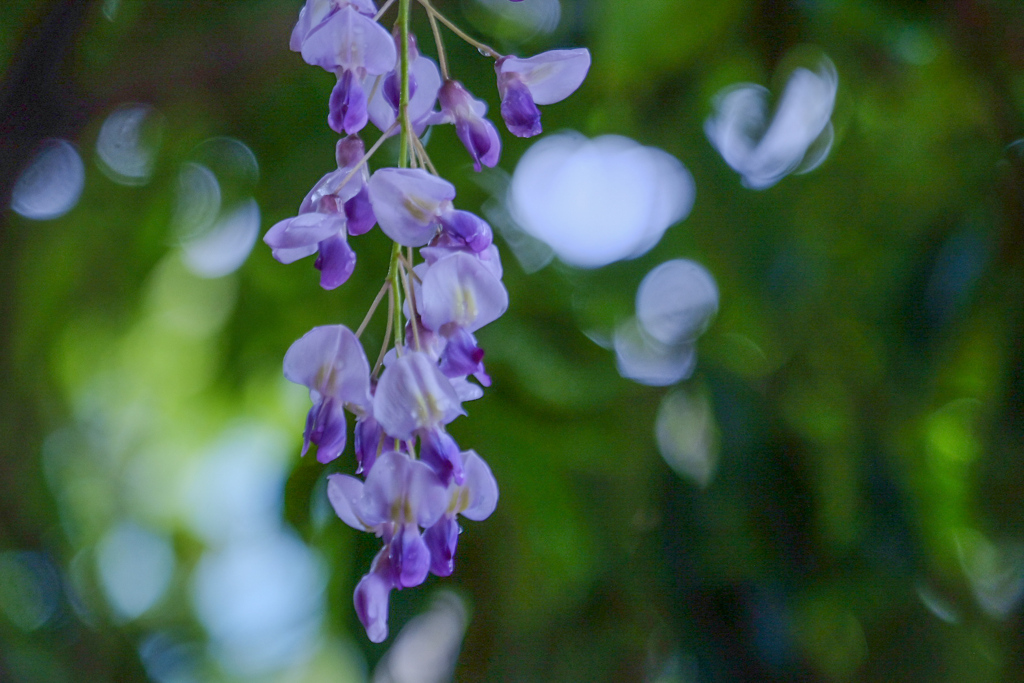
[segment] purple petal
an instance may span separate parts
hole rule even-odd
[[[499,162],[501,145],[497,130],[489,120],[482,118],[474,119],[457,119],[455,123],[457,135],[470,154],[474,161],[474,169],[479,172],[482,166],[493,167]]]
[[[335,235],[320,243],[319,247],[320,253],[314,265],[321,273],[320,283],[322,288],[328,290],[335,289],[346,281],[353,272],[356,262],[356,254],[341,235]]]
[[[321,214],[341,214],[341,205],[356,195],[365,184],[366,174],[357,172],[349,178],[351,169],[345,168],[340,168],[324,175],[314,186],[300,204],[299,215],[314,212]]]
[[[382,85],[384,98],[396,113],[400,108],[401,87],[398,70],[389,72],[385,77]],[[410,103],[415,95],[417,88],[417,84],[415,74],[410,67],[409,83],[410,95]]]
[[[350,71],[346,70],[339,73],[339,77],[329,99],[329,111],[328,122],[330,127],[336,132],[341,133],[354,134],[360,131],[366,124],[368,119],[366,94],[359,79]]]
[[[307,450],[310,442],[317,445],[317,461],[326,464],[339,457],[345,447],[347,426],[344,411],[340,401],[332,398],[326,398],[319,402],[315,402],[307,417],[304,439],[303,455]]]
[[[369,180],[369,198],[379,225],[388,237],[405,246],[419,247],[427,244],[436,232],[437,221],[447,202],[455,198],[455,189],[452,184],[421,169],[384,168],[376,171]]]
[[[367,637],[373,642],[378,643],[382,642],[387,638],[388,632],[387,624],[389,596],[393,587],[390,581],[379,573],[374,571],[363,577],[357,585],[354,594],[354,603],[356,612],[367,633]]]
[[[444,513],[447,507],[449,498],[444,484],[433,469],[422,461],[410,461],[413,466],[408,472],[407,489],[407,501],[414,518],[405,522],[415,522],[418,526],[426,528],[434,524]]]
[[[290,381],[301,384],[326,397],[330,397],[368,409],[371,401],[369,390],[369,365],[361,345],[349,329],[341,325],[316,327],[292,344],[284,357],[284,375]]]
[[[393,69],[396,62],[397,54],[394,43],[389,33],[379,24],[347,5],[306,35],[301,48],[303,59],[308,63],[333,72],[339,69],[372,74],[383,74]]]
[[[344,204],[344,210],[348,221],[347,230],[349,235],[360,235],[369,231],[377,222],[369,198],[368,188],[364,185],[357,194]]]
[[[370,471],[375,463],[381,443],[382,430],[376,420],[370,415],[356,423],[354,431],[354,448],[358,466],[356,472],[358,474]]]
[[[303,41],[308,33],[313,29],[318,27],[328,18],[343,6],[350,5],[363,14],[369,17],[375,16],[377,10],[371,0],[306,0],[305,6],[300,10],[300,16],[291,36],[290,43],[290,49],[297,52],[301,51]]]
[[[363,522],[356,512],[357,506],[363,495],[363,482],[349,475],[333,474],[328,476],[327,496],[332,506],[339,518],[349,526],[361,531],[373,531],[374,529]]]
[[[312,24],[310,10],[304,6],[300,11],[299,18],[292,32],[290,39],[289,46],[292,51],[301,52],[303,42],[306,36],[312,28]],[[307,0],[307,4],[313,0]]]
[[[431,554],[418,529],[415,525],[403,525],[400,531],[392,540],[389,546],[389,555],[394,573],[393,575],[398,588],[406,588],[418,586],[426,579],[431,563]]]
[[[316,249],[308,252],[309,248],[332,236],[339,234],[345,227],[345,216],[328,214],[308,213],[280,221],[270,228],[263,239],[265,243],[271,247],[274,257],[283,263],[289,263],[297,259],[281,260],[308,251],[307,255],[315,253]]]
[[[454,518],[445,516],[424,533],[424,540],[430,552],[430,571],[437,576],[443,577],[450,576],[454,570],[454,560],[460,528],[458,524]]]
[[[417,87],[410,99],[409,106],[409,116],[416,134],[421,136],[424,126],[423,121],[433,109],[438,97],[438,93],[441,86],[441,78],[437,64],[431,59],[421,56],[412,62],[410,69],[412,76],[416,79]]]
[[[462,484],[464,480],[464,470],[459,448],[454,439],[441,428],[437,427],[421,433],[421,446],[420,453],[421,461],[429,465],[443,484],[447,486],[453,481],[457,484]]]
[[[539,105],[553,104],[567,98],[581,85],[587,74],[591,63],[590,53],[585,47],[576,49],[548,51],[529,58],[503,57],[496,62],[499,90],[504,101],[507,94],[505,89],[509,81],[518,79],[528,88],[534,102]]]
[[[491,515],[496,508],[498,497],[498,489],[496,480],[491,470],[485,461],[475,451],[471,450],[463,453],[465,476],[465,482],[463,488],[469,492],[468,500],[460,500],[457,512],[469,519],[476,521],[482,521]]]
[[[439,260],[429,267],[423,279],[420,306],[423,323],[430,329],[448,334],[450,327],[461,327],[473,332],[500,317],[508,307],[508,294],[501,282],[476,258],[464,252],[457,252]]]
[[[316,253],[318,249],[318,245],[309,245],[311,246],[291,249],[278,249],[272,250],[272,256],[279,262],[283,264],[289,264]]]
[[[435,62],[427,57],[419,56],[412,61],[410,68],[411,78],[415,79],[416,87],[410,98],[409,107],[409,117],[415,134],[421,136],[427,125],[434,123],[432,114],[441,82],[440,73]],[[384,92],[385,78],[390,78],[390,74],[385,77],[370,76],[364,82],[364,89],[371,94],[368,104],[369,118],[382,132],[389,130],[397,119],[397,108],[390,103]]]
[[[446,231],[439,234],[439,239],[432,242],[431,246],[422,248],[420,252],[427,264],[431,265],[441,259],[456,252],[465,251],[468,245],[463,244],[461,239],[456,240]],[[497,247],[492,245],[474,255],[499,281],[503,277],[503,271]],[[447,243],[441,244],[447,238]]]
[[[459,398],[463,402],[480,399],[484,394],[483,389],[478,385],[468,381],[465,377],[453,377],[449,379]]]
[[[422,462],[411,460],[407,454],[389,450],[379,457],[367,476],[362,498],[355,509],[358,515],[368,526],[377,527],[386,523],[431,525],[444,513],[447,498],[444,486],[430,468]]]
[[[483,358],[485,353],[477,344],[476,340],[471,333],[462,328],[458,328],[454,334],[450,336],[439,361],[439,368],[446,377],[464,377],[469,374],[484,373]]]
[[[485,103],[476,99],[457,81],[448,80],[442,86],[438,94],[442,112],[446,119],[455,122],[457,135],[473,159],[475,170],[480,171],[482,165],[492,167],[496,165],[500,156],[500,139],[494,126],[491,122],[483,118],[487,108]]]
[[[404,500],[406,489],[406,465],[410,462],[407,455],[393,451],[389,451],[382,454],[377,460],[367,476],[363,491],[363,496],[358,505],[357,511],[359,515],[369,526],[376,527],[394,521],[393,504]]]
[[[336,145],[336,159],[339,169],[344,169],[349,171],[362,161],[365,154],[365,145],[359,136],[353,134],[339,140]]]
[[[458,238],[468,246],[470,250],[476,253],[486,250],[493,243],[493,233],[489,224],[485,221],[471,212],[453,209],[443,214],[440,218],[441,225],[445,230]]]
[[[397,359],[393,364],[387,367],[380,378],[373,400],[373,414],[388,435],[404,440],[411,439],[415,431],[447,424],[463,413],[457,396],[451,385],[428,355],[422,352],[410,352]]]
[[[500,108],[502,116],[510,132],[519,137],[532,137],[541,133],[540,113],[526,85],[516,78],[510,78],[502,89],[504,93]]]

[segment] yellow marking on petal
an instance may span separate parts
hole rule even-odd
[[[462,512],[469,507],[470,503],[470,493],[468,487],[463,486],[459,488],[460,497],[459,497],[458,512]]]
[[[464,327],[469,325],[478,316],[478,310],[472,288],[466,287],[457,287],[454,294],[454,322]]]
[[[446,511],[448,515],[452,515],[460,511],[459,506],[460,495],[462,487],[456,487],[453,491]]]
[[[318,369],[315,379],[315,385],[318,391],[327,396],[334,395],[338,386],[338,380],[334,366],[330,363],[325,363]]]
[[[414,392],[415,404],[415,411],[414,415],[420,425],[424,426],[433,424],[442,420],[443,414],[435,396],[432,393]]]
[[[434,217],[437,211],[437,204],[414,196],[407,196],[403,199],[402,206],[417,222],[425,224],[429,223]]]

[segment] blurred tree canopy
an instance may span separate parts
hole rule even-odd
[[[558,264],[528,274],[501,240],[510,313],[480,333],[495,386],[451,427],[453,436],[488,459],[502,490],[497,513],[463,533],[456,575],[392,595],[393,634],[448,588],[467,606],[469,621],[455,673],[457,681],[970,681],[1024,681],[1024,161],[1024,6],[1017,0],[898,1],[864,0],[563,0],[557,29],[532,34],[500,20],[479,0],[435,1],[440,10],[504,52],[527,55],[556,47],[588,46],[594,56],[589,78],[572,98],[544,109],[545,130],[624,135],[675,155],[695,176],[694,211],[642,257],[589,271]],[[307,397],[280,377],[283,351],[313,325],[360,322],[385,274],[389,245],[378,232],[359,239],[359,266],[345,287],[324,293],[308,263],[283,268],[260,242],[237,272],[205,278],[183,266],[176,217],[182,170],[214,150],[250,150],[259,174],[224,172],[224,202],[254,198],[262,217],[260,233],[287,215],[333,162],[334,136],[325,121],[332,78],[287,49],[298,0],[7,0],[0,9],[0,492],[0,681],[365,681],[388,647],[368,644],[351,608],[352,589],[376,548],[335,519],[325,501],[324,467],[298,455]],[[703,127],[716,93],[735,82],[761,83],[777,98],[793,69],[829,56],[840,75],[833,148],[821,167],[762,191],[748,190],[708,142]],[[678,256],[698,260],[716,277],[720,313],[700,341],[695,375],[674,387],[648,388],[619,377],[613,353],[596,343],[633,312],[636,287],[651,267]],[[233,496],[263,472],[271,492],[239,502],[239,529],[265,529],[282,563],[284,604],[309,604],[313,630],[260,631],[260,613],[243,609],[264,593],[257,575],[234,604],[254,641],[237,635],[204,600],[203,581],[229,547],[215,527],[232,517],[208,500]],[[85,185],[76,207],[56,220],[32,221],[7,209],[15,181],[47,138],[70,139],[85,161]],[[128,102],[152,107],[157,154],[146,184],[120,185],[99,169],[97,141],[106,118]],[[706,405],[708,480],[699,482],[674,471],[659,453],[654,422],[673,396]],[[428,142],[432,157],[470,211],[488,202],[499,173],[475,175],[453,131],[438,126]],[[451,40],[448,53],[454,74],[498,112],[491,64],[471,47]],[[246,660],[270,636],[302,654]],[[501,168],[510,173],[530,142],[506,136]],[[122,571],[105,563],[123,538],[137,560]],[[433,55],[429,25],[416,18],[421,50]],[[370,326],[367,349],[379,343],[384,330]],[[350,471],[348,454],[326,471]],[[163,581],[132,584],[137,573]]]

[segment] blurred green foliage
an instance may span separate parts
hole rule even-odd
[[[455,677],[458,681],[971,681],[1024,681],[1024,505],[1024,142],[1024,67],[1024,6],[1015,0],[926,1],[562,0],[562,20],[554,34],[528,37],[465,0],[434,3],[454,19],[468,13],[485,40],[524,56],[550,47],[589,46],[595,65],[578,94],[544,110],[545,129],[620,134],[666,150],[688,165],[698,184],[695,210],[647,255],[591,272],[554,264],[528,275],[502,243],[510,313],[480,333],[495,386],[450,428],[459,443],[488,459],[502,489],[497,513],[462,534],[456,576],[392,596],[392,633],[427,606],[436,587],[453,587],[472,609]],[[367,644],[351,607],[351,592],[376,549],[324,508],[324,468],[298,456],[307,398],[279,376],[287,345],[316,324],[358,324],[382,282],[389,246],[378,232],[355,239],[360,262],[349,284],[326,294],[308,262],[281,267],[260,242],[238,273],[202,280],[182,266],[171,225],[178,172],[210,136],[234,136],[254,151],[261,173],[254,191],[266,227],[287,216],[333,161],[334,134],[324,124],[332,78],[286,49],[298,1],[107,0],[93,3],[64,60],[37,66],[58,71],[60,116],[46,135],[73,138],[86,162],[86,189],[76,209],[58,220],[34,223],[8,211],[0,216],[4,296],[0,488],[0,680],[24,682],[164,680],[363,680],[386,648]],[[297,669],[250,678],[224,668],[195,612],[191,578],[206,548],[176,488],[232,428],[282,439],[283,519],[319,555],[326,578],[326,613],[310,659]],[[613,354],[594,343],[632,313],[634,291],[649,268],[676,256],[697,259],[715,275],[721,294],[720,314],[700,343],[698,371],[682,388],[707,398],[716,466],[704,487],[678,474],[659,456],[653,426],[666,390],[639,386],[617,376]],[[758,193],[744,188],[703,136],[713,94],[738,80],[761,83],[778,95],[790,71],[828,54],[839,72],[835,146],[823,167]],[[110,606],[96,567],[96,543],[125,518],[169,538],[177,562],[163,598],[140,616],[126,618]],[[125,101],[151,104],[166,118],[155,173],[146,187],[122,187],[98,171],[94,149],[101,122]],[[62,2],[9,0],[0,7],[0,60],[9,86],[27,66],[19,62]],[[439,171],[458,185],[461,208],[476,210],[486,199],[452,130],[435,130],[428,146]],[[498,112],[490,63],[451,41],[452,71]],[[162,677],[145,655],[155,633],[171,633],[192,652],[186,678]],[[506,136],[502,167],[510,172],[529,143]],[[35,105],[4,96],[2,115]],[[371,326],[364,338],[372,350],[384,331]],[[424,21],[419,47],[433,53]],[[328,470],[352,468],[348,455]]]

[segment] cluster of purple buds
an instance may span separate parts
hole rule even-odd
[[[312,402],[303,434],[303,455],[313,443],[320,463],[332,462],[346,451],[349,412],[353,417],[354,476],[333,473],[328,478],[328,497],[338,516],[351,527],[376,534],[384,544],[355,590],[355,609],[372,642],[385,640],[390,591],[420,585],[430,573],[443,577],[452,574],[460,527],[457,517],[483,521],[495,510],[499,489],[489,466],[474,450],[461,450],[446,426],[465,412],[462,404],[481,397],[490,382],[475,333],[504,314],[509,302],[491,226],[475,214],[455,208],[456,187],[438,175],[420,138],[429,126],[453,123],[477,170],[498,164],[501,144],[497,129],[486,117],[487,105],[450,77],[438,24],[443,24],[495,60],[502,115],[511,133],[529,137],[542,131],[538,106],[566,98],[582,83],[591,62],[586,49],[552,51],[526,59],[502,55],[472,39],[436,11],[427,0],[416,0],[428,12],[438,51],[439,64],[421,54],[408,28],[411,0],[398,0],[398,19],[390,32],[378,22],[395,0],[378,9],[371,0],[306,0],[291,38],[291,48],[338,78],[329,99],[328,125],[344,137],[336,145],[337,169],[325,174],[300,204],[298,214],[275,224],[264,237],[276,260],[286,264],[314,254],[322,288],[330,290],[346,282],[357,263],[349,238],[367,233],[376,225],[394,243],[387,279],[357,332],[341,324],[316,327],[290,346],[283,361],[286,378],[308,388]],[[389,300],[384,343],[372,366],[358,338],[385,297]],[[400,135],[399,164],[369,172],[368,162],[384,139]],[[371,122],[381,134],[368,152],[359,134]]]

